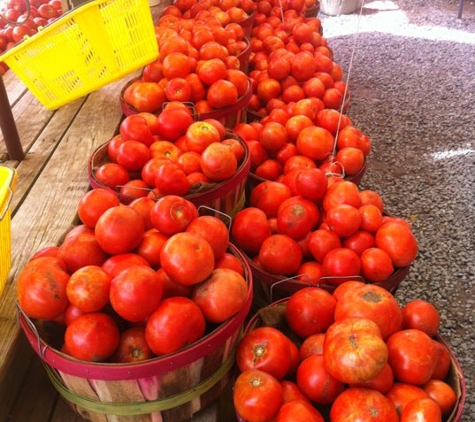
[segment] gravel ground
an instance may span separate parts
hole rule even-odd
[[[457,16],[458,0],[395,0],[390,1],[365,2],[362,9],[351,15],[329,16],[320,12],[324,35],[334,53],[334,60],[343,67],[351,95],[351,104],[348,114],[354,124],[372,138],[372,149],[367,170],[360,187],[377,190],[383,197],[388,211],[411,220],[419,242],[420,252],[407,278],[401,283],[396,295],[401,304],[416,298],[428,299],[439,309],[441,316],[441,334],[449,343],[463,369],[468,391],[462,421],[475,422],[475,360],[474,290],[475,284],[475,28],[475,2],[465,1],[461,20]]]

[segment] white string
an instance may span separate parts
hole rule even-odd
[[[336,154],[337,144],[337,140],[340,129],[340,126],[342,118],[344,107],[347,99],[349,82],[350,77],[353,64],[353,60],[355,55],[357,41],[359,33],[359,26],[362,14],[362,11],[365,4],[365,0],[362,0],[360,8],[356,27],[356,31],[354,35],[353,46],[348,67],[348,70],[346,75],[345,88],[343,96],[342,103],[340,107],[340,115],[338,121],[337,130],[335,134],[335,140],[333,150],[332,158],[333,160]],[[340,12],[341,10],[342,3],[340,3]]]

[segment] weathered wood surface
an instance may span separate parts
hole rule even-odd
[[[65,234],[77,221],[76,207],[80,198],[89,188],[87,173],[87,161],[93,150],[114,135],[123,116],[118,101],[120,91],[126,81],[139,73],[135,72],[120,80],[53,111],[44,108],[10,70],[3,78],[25,156],[21,162],[9,160],[3,137],[0,131],[0,162],[16,168],[19,176],[11,207],[12,215],[12,267],[3,293],[0,299],[0,420],[14,422],[77,422],[85,420],[74,412],[58,394],[51,383],[40,360],[32,350],[18,324],[16,312],[16,288],[15,281],[20,271],[35,252],[43,247],[59,244]],[[219,408],[221,413],[219,420],[232,420],[232,416],[224,416],[230,410],[228,394],[227,398],[194,417],[194,421],[214,421]],[[152,7],[153,17],[159,16],[164,6]]]

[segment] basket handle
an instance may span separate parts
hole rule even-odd
[[[26,14],[25,18],[21,21],[12,21],[7,18],[0,13],[0,18],[2,19],[8,24],[12,26],[20,26],[24,24],[30,17],[31,12],[31,8],[30,1],[28,0],[24,0],[26,7]]]

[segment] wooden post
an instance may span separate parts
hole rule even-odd
[[[0,127],[3,134],[8,154],[10,159],[20,161],[24,159],[24,154],[15,123],[2,77],[0,77]]]

